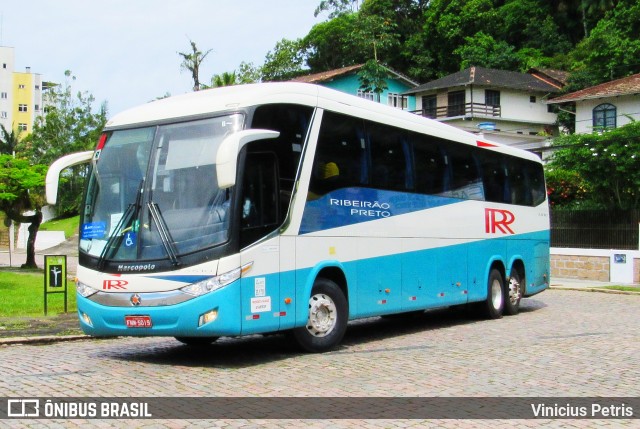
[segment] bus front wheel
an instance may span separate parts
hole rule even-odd
[[[489,319],[498,319],[502,317],[504,309],[505,294],[504,291],[504,282],[501,273],[496,269],[492,269],[489,276],[488,283],[488,292],[486,301],[482,304],[482,308],[484,316]]]
[[[305,350],[309,352],[323,352],[334,348],[342,339],[346,330],[348,318],[348,308],[347,301],[341,289],[331,280],[319,278],[314,284],[308,306],[308,317],[306,325],[293,330],[293,335],[298,344]]]

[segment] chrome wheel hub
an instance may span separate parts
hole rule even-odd
[[[316,294],[311,297],[309,301],[309,315],[306,327],[309,333],[316,337],[323,337],[331,333],[336,325],[337,319],[337,311],[336,306],[332,299],[325,294]]]

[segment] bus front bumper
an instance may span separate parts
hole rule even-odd
[[[94,336],[172,336],[195,337],[213,337],[239,335],[241,331],[240,300],[240,289],[239,282],[235,282],[219,290],[173,305],[144,306],[144,299],[136,307],[132,302],[131,306],[109,306],[95,302],[78,294],[77,299],[78,314],[81,328],[86,334]]]

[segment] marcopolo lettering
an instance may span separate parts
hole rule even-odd
[[[155,264],[145,264],[141,265],[118,265],[118,272],[122,272],[148,271],[153,270],[157,267],[156,266]]]

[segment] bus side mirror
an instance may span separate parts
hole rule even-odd
[[[276,138],[281,134],[276,131],[260,129],[250,129],[231,134],[222,141],[217,151],[216,158],[217,181],[219,189],[225,189],[234,185],[236,180],[237,158],[238,154],[244,145],[257,140],[270,139]]]
[[[45,183],[46,195],[47,203],[53,205],[57,202],[57,197],[60,172],[69,167],[80,164],[89,162],[93,157],[94,151],[87,151],[85,152],[74,153],[61,157],[52,163],[47,172]]]

